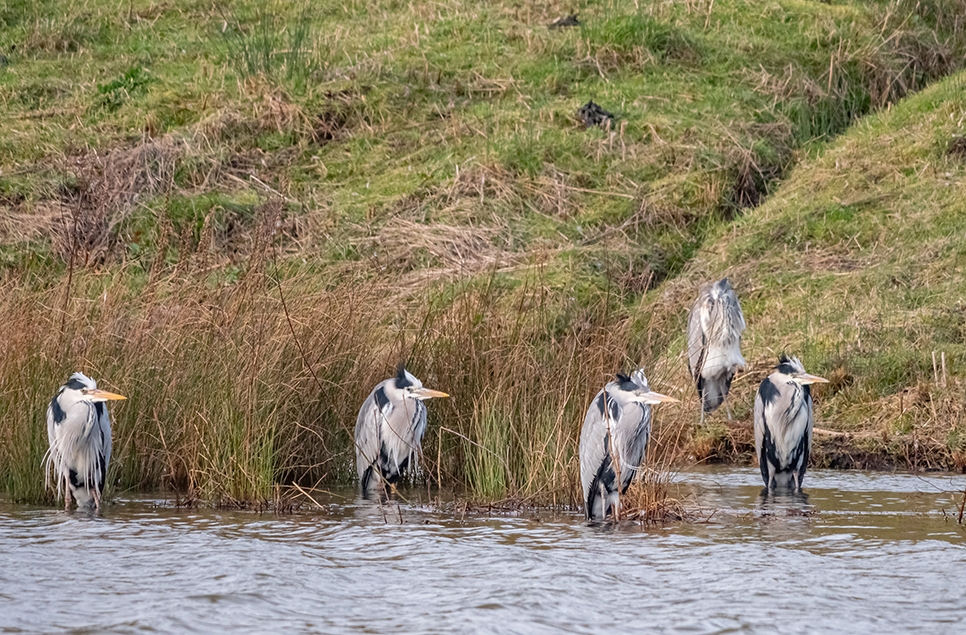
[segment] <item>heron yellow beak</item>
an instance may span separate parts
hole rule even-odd
[[[87,392],[87,395],[101,401],[118,400],[124,400],[128,399],[124,396],[98,389],[94,389]]]
[[[800,384],[805,385],[820,383],[829,383],[829,380],[818,376],[812,375],[806,373],[800,375],[796,378]]]
[[[680,400],[673,397],[651,391],[641,394],[639,400],[643,403],[653,404],[662,403],[680,403]]]
[[[417,392],[419,399],[442,398],[449,397],[450,395],[444,392],[434,390],[426,388],[420,388]]]

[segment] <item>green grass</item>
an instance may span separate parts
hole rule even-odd
[[[913,132],[949,163],[950,122],[918,130],[927,114],[949,107],[949,97],[933,90],[897,107],[899,99],[960,68],[966,48],[962,2],[632,2],[581,2],[581,28],[548,30],[545,26],[572,8],[556,4],[476,3],[454,0],[424,6],[397,2],[227,3],[82,0],[72,3],[0,1],[0,48],[10,63],[0,68],[0,312],[20,330],[3,348],[0,412],[15,423],[0,439],[0,475],[16,498],[38,500],[34,455],[43,450],[43,404],[72,369],[86,370],[131,399],[118,406],[113,483],[120,488],[164,486],[222,501],[269,497],[275,482],[349,479],[352,423],[364,395],[404,356],[418,376],[455,397],[433,405],[424,461],[428,476],[488,498],[512,495],[559,501],[576,497],[576,437],[586,404],[611,372],[647,364],[655,384],[687,395],[677,358],[684,313],[699,277],[733,270],[749,316],[750,358],[762,365],[783,347],[798,350],[819,373],[842,367],[841,389],[821,402],[822,413],[844,429],[856,428],[932,372],[920,351],[941,346],[958,378],[962,324],[948,300],[961,250],[953,237],[962,226],[943,196],[957,187],[935,187],[915,144],[859,151],[854,166],[830,168],[827,158],[871,139],[870,126]],[[590,98],[618,116],[611,129],[584,129],[575,111]],[[955,424],[933,456],[951,465],[965,435]],[[896,227],[888,216],[925,202],[937,213]],[[940,395],[889,425],[916,430]],[[667,431],[690,426],[691,407],[663,412]],[[662,453],[686,449],[691,433],[655,439]],[[890,258],[883,244],[899,235],[909,241]],[[864,115],[893,107],[834,142]],[[814,309],[815,297],[827,297],[830,308]],[[789,267],[787,253],[804,253]]]

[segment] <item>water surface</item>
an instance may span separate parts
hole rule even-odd
[[[349,492],[315,496],[325,509],[284,517],[241,512],[172,509],[163,499],[119,500],[100,516],[21,506],[0,500],[0,633],[603,633],[628,632],[709,633],[896,633],[901,632],[966,633],[966,530],[955,521],[966,477],[898,475],[855,472],[808,472],[805,496],[762,499],[759,474],[753,469],[703,469],[675,477],[707,520],[654,529],[589,527],[576,512],[488,516],[440,512],[417,503],[387,510],[357,499]]]

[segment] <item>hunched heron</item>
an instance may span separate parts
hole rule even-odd
[[[652,420],[651,405],[662,403],[675,403],[679,400],[650,390],[643,368],[629,376],[619,374],[597,394],[587,412],[580,436],[579,455],[585,514],[589,520],[601,520],[610,515],[619,516],[620,496],[624,494],[635,476],[643,467]]]

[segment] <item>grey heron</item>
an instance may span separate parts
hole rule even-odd
[[[94,380],[78,371],[73,374],[52,399],[46,413],[49,448],[45,457],[46,484],[49,488],[51,475],[55,479],[57,498],[64,497],[66,510],[70,508],[72,496],[79,508],[89,507],[92,503],[96,509],[100,508],[112,447],[111,424],[105,401],[124,400],[123,396],[98,389]]]
[[[581,477],[586,517],[591,520],[603,519],[609,514],[619,515],[620,495],[625,493],[634,477],[643,466],[652,420],[651,405],[662,403],[676,403],[677,399],[651,391],[643,370],[639,369],[630,376],[619,374],[596,395],[586,414],[580,437],[579,456]]]
[[[812,444],[813,412],[810,384],[827,383],[827,379],[806,373],[803,365],[798,358],[782,355],[775,371],[760,383],[754,406],[754,430],[756,451],[764,484],[768,489],[777,488],[801,490]]]
[[[688,367],[702,402],[701,423],[705,414],[718,408],[726,398],[737,368],[746,364],[740,352],[740,340],[746,325],[738,299],[727,277],[714,283],[703,286],[688,316]],[[730,421],[730,408],[726,407]]]
[[[400,364],[396,375],[377,384],[363,404],[358,414],[355,430],[356,460],[358,476],[363,494],[368,495],[377,489],[380,482],[396,483],[408,469],[414,469],[418,461],[421,441],[427,425],[427,410],[422,401],[435,397],[449,397],[446,393],[425,388],[422,383]]]

